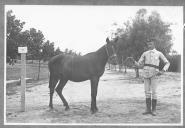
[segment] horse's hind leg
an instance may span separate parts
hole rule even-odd
[[[59,83],[56,89],[56,93],[57,92],[65,107],[66,107],[65,110],[68,110],[69,108],[69,106],[67,102],[62,93],[62,91],[68,80],[64,79],[61,78]]]
[[[49,85],[50,92],[50,96],[49,107],[52,108],[53,108],[53,98],[54,90],[58,81],[58,79],[50,74]]]

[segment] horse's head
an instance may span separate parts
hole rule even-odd
[[[116,43],[118,39],[119,38],[112,39],[114,40],[109,40],[109,38],[106,38],[106,40],[107,44],[105,45],[107,54],[109,59],[110,60],[115,62],[112,63],[117,63],[117,59],[118,61],[117,56],[117,52]]]

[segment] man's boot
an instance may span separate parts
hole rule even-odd
[[[151,114],[151,98],[146,98],[146,110],[143,114],[143,115],[150,114]]]
[[[157,99],[152,99],[152,113],[150,113],[154,116],[158,115],[157,114],[156,111]]]

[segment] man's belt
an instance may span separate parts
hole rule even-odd
[[[153,68],[159,69],[159,66],[154,65],[150,64],[144,64],[144,66],[155,67]]]

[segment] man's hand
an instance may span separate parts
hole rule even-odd
[[[157,75],[158,76],[163,75],[165,71],[163,70],[162,70],[158,72]]]

